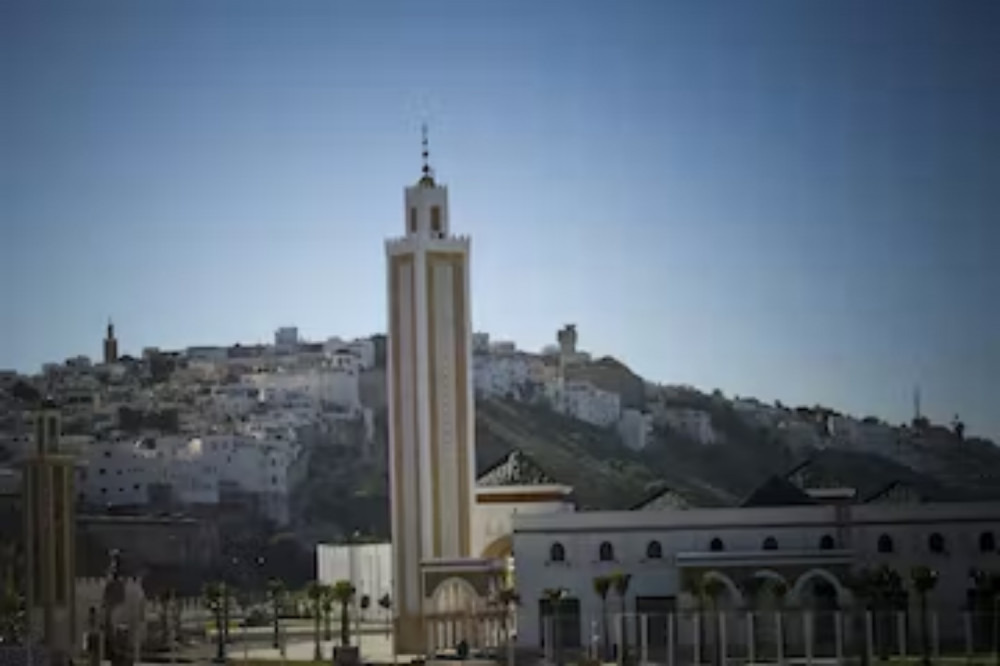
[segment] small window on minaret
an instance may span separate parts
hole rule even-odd
[[[431,230],[436,233],[441,232],[441,210],[439,206],[431,206]]]
[[[409,214],[409,233],[415,233],[417,229],[417,210],[415,207],[411,207]]]

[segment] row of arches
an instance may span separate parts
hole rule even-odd
[[[803,594],[807,591],[821,597],[828,597],[842,607],[847,607],[851,603],[852,595],[836,576],[826,569],[816,568],[803,573],[791,581],[777,571],[766,569],[755,572],[751,578],[761,583],[760,590],[765,593],[777,584],[787,590],[787,600],[790,605],[797,605],[805,601]],[[725,573],[715,570],[710,570],[701,575],[701,582],[716,581],[722,584],[731,603],[738,607],[744,606],[748,600],[749,593]]]

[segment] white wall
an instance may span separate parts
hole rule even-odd
[[[366,594],[371,598],[372,607],[377,608],[378,600],[385,594],[392,595],[392,574],[391,543],[379,543],[377,544],[339,545],[318,544],[317,549],[317,569],[319,580],[325,584],[333,584],[340,580],[350,580],[357,589],[357,599]]]
[[[518,613],[518,643],[527,646],[538,646],[538,602],[545,588],[563,587],[581,601],[582,635],[589,634],[589,618],[599,617],[600,607],[592,586],[595,576],[620,571],[632,574],[629,601],[637,596],[679,596],[679,570],[674,558],[685,553],[704,553],[710,557],[720,554],[708,553],[713,537],[723,539],[726,555],[738,551],[756,557],[762,569],[777,558],[842,557],[854,567],[888,564],[906,576],[911,567],[922,563],[939,571],[939,583],[932,595],[932,604],[958,611],[964,602],[970,567],[994,567],[999,554],[979,552],[979,534],[992,529],[1000,539],[1000,503],[981,504],[867,505],[852,506],[846,543],[837,543],[835,551],[820,551],[819,541],[825,534],[837,537],[835,508],[831,506],[631,512],[593,512],[552,515],[517,515],[514,519],[514,548],[517,555],[517,586],[523,600]],[[945,554],[932,553],[927,540],[935,532],[942,534],[949,546]],[[647,543],[655,539],[663,546],[663,560],[652,562],[645,559]],[[878,537],[885,532],[895,539],[895,551],[890,554],[877,553]],[[566,550],[566,563],[549,563],[549,549],[557,540]],[[610,563],[598,561],[599,546],[605,540],[613,545],[616,558]],[[770,535],[778,540],[779,550],[762,552],[762,540]]]

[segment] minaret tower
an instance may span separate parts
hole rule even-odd
[[[403,654],[421,654],[425,641],[423,622],[425,588],[421,564],[433,560],[456,560],[472,557],[472,521],[475,469],[473,384],[471,380],[470,239],[450,234],[447,188],[436,182],[429,161],[426,127],[423,130],[423,173],[416,184],[405,189],[404,236],[386,243],[388,270],[388,329],[389,453],[394,589],[393,601],[396,650]]]
[[[27,569],[27,600],[31,637],[54,650],[72,650],[76,647],[75,564],[75,520],[74,459],[60,451],[60,411],[52,401],[43,401],[35,408],[35,451],[24,463],[23,505]]]
[[[115,335],[113,323],[109,317],[106,333],[106,336],[103,342],[103,360],[104,364],[109,364],[117,362],[118,358],[118,344]]]

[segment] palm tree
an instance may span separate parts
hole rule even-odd
[[[711,578],[704,581],[703,588],[705,596],[709,600],[712,613],[715,639],[714,642],[714,656],[716,663],[721,664],[721,657],[722,653],[720,644],[721,636],[721,626],[718,600],[725,588],[725,584],[717,578]]]
[[[228,591],[225,582],[217,582],[206,585],[203,591],[203,601],[205,606],[212,613],[216,628],[216,641],[217,651],[215,661],[221,663],[226,662],[226,649],[224,621],[225,609],[228,599]]]
[[[783,580],[771,580],[767,585],[775,599],[778,607],[777,622],[778,636],[777,638],[780,642],[778,646],[780,655],[784,656],[785,652],[785,631],[784,618],[785,602],[788,592],[788,584]]]
[[[322,608],[323,623],[324,627],[323,632],[325,641],[332,641],[331,618],[334,604],[333,591],[332,586],[324,586],[324,592],[321,604]]]
[[[988,572],[977,569],[970,569],[970,575],[974,588],[974,597],[985,611],[985,617],[992,617],[992,628],[987,630],[987,636],[992,630],[993,638],[993,651],[997,656],[997,666],[1000,666],[1000,613],[998,613],[998,602],[1000,602],[1000,572]]]
[[[619,597],[621,612],[620,635],[622,643],[621,647],[622,661],[624,662],[627,658],[628,639],[626,633],[626,615],[627,609],[626,602],[626,598],[630,584],[631,574],[619,572],[612,575],[612,585]]]
[[[512,649],[510,632],[511,626],[510,620],[516,606],[520,604],[520,596],[513,587],[502,587],[497,592],[496,597],[496,601],[507,613],[504,624],[504,637],[509,649]]]
[[[349,606],[356,594],[356,587],[348,580],[339,580],[333,585],[331,593],[332,600],[340,604],[341,614],[340,641],[342,646],[350,646],[350,640],[349,611]]]
[[[869,583],[872,588],[876,610],[882,620],[876,624],[880,628],[878,641],[879,647],[880,659],[884,661],[888,659],[889,643],[883,639],[891,632],[891,626],[892,611],[898,607],[904,594],[901,575],[889,566],[885,565],[871,573]]]
[[[607,611],[607,597],[613,580],[608,576],[598,576],[593,579],[593,587],[596,594],[600,597],[601,603],[601,618],[602,652],[602,656],[606,659],[609,653]]]
[[[273,648],[278,649],[280,645],[280,616],[282,605],[286,592],[284,583],[280,579],[273,578],[268,581],[268,597],[271,604],[273,631],[273,638],[272,642]]]
[[[561,646],[560,617],[559,613],[561,604],[566,595],[566,590],[562,588],[546,588],[543,592],[543,598],[548,602],[552,612],[552,635],[553,655],[557,666],[561,664]]]
[[[922,649],[924,666],[930,666],[930,653],[927,606],[927,594],[936,586],[938,575],[936,571],[925,566],[917,566],[912,569],[910,573],[912,585],[918,595],[920,604]]]
[[[314,621],[314,661],[322,661],[321,631],[322,608],[326,594],[326,587],[318,581],[313,581],[309,583],[306,591]]]
[[[699,576],[689,574],[683,578],[683,590],[694,599],[695,605],[695,616],[697,629],[696,646],[704,646],[704,625],[703,621],[704,609],[704,587],[703,582]],[[700,654],[695,654],[696,661],[700,663]]]

